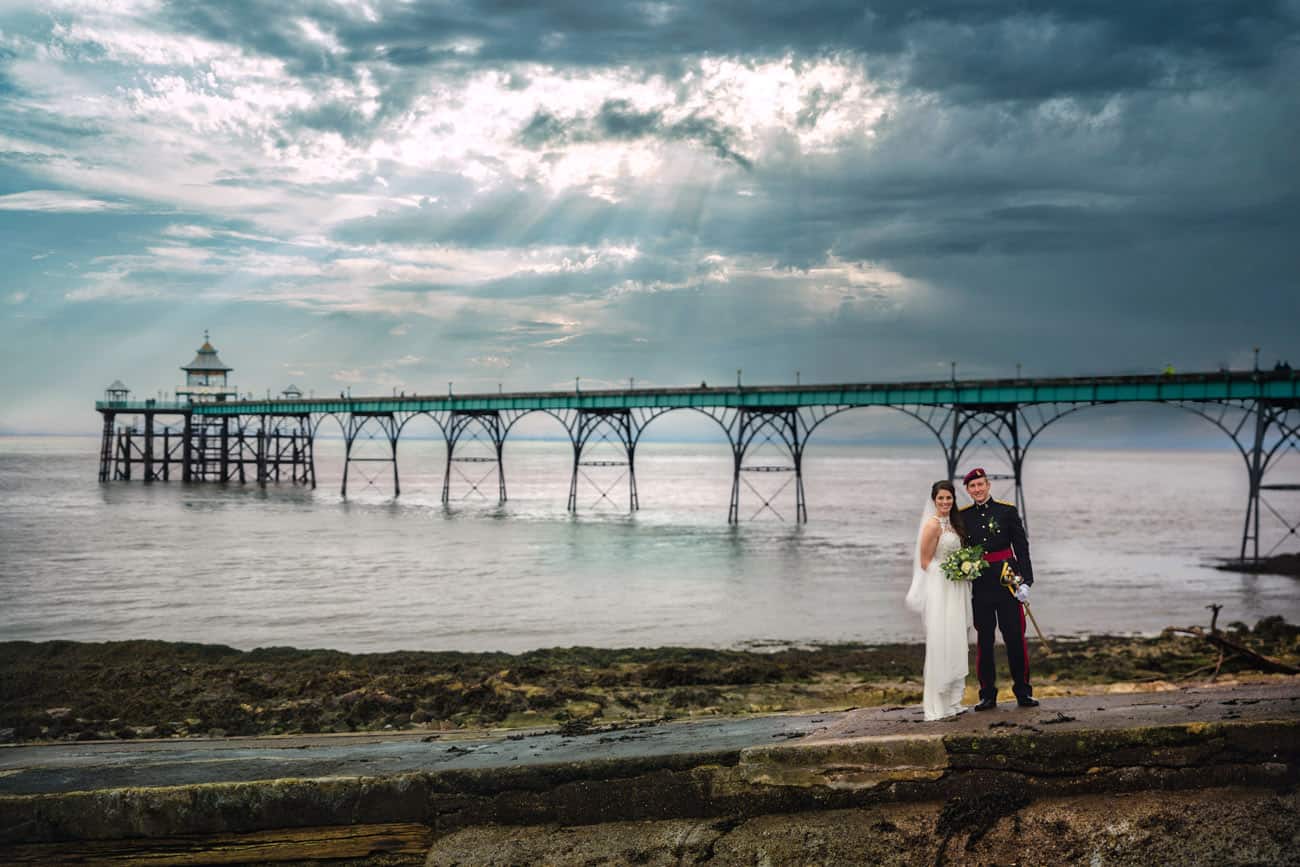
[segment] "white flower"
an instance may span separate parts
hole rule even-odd
[[[965,574],[969,574],[973,567],[973,563],[968,561],[961,564],[961,571]]]

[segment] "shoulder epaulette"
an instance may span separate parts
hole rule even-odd
[[[1013,508],[1015,508],[1015,504],[1013,503],[995,499],[994,501],[999,504]]]

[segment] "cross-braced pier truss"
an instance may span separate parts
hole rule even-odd
[[[1300,376],[1289,370],[1140,376],[708,388],[684,388],[385,397],[295,398],[195,403],[111,400],[96,403],[104,421],[99,480],[255,482],[317,485],[313,443],[326,421],[337,423],[345,444],[342,491],[379,484],[390,475],[394,497],[400,495],[399,440],[408,423],[427,416],[447,444],[442,499],[487,498],[495,480],[497,502],[507,502],[504,450],[509,433],[521,419],[533,413],[546,413],[561,423],[574,450],[567,508],[613,505],[626,484],[628,510],[641,508],[636,483],[636,450],[648,425],[666,413],[681,410],[702,413],[717,423],[731,448],[733,479],[727,520],[733,524],[765,514],[802,523],[809,519],[802,461],[811,437],[826,420],[858,408],[883,407],[906,414],[936,436],[950,478],[977,453],[996,457],[990,475],[1011,484],[1016,502],[1025,512],[1024,469],[1028,451],[1053,422],[1091,406],[1137,403],[1169,404],[1204,418],[1230,437],[1243,459],[1249,485],[1239,556],[1252,560],[1300,543],[1300,474],[1284,462],[1300,463]],[[755,479],[780,480],[764,487]]]

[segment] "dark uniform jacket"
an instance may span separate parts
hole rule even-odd
[[[1010,561],[1013,573],[1021,576],[1026,585],[1032,585],[1034,580],[1027,539],[1023,524],[1015,505],[990,498],[983,504],[972,504],[961,509],[960,516],[968,537],[967,545],[982,545],[986,554],[1011,548],[1014,555]],[[973,583],[973,594],[980,595],[1008,592],[999,584],[1003,564],[998,562],[990,564]]]

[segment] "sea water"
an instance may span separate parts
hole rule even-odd
[[[635,458],[641,510],[629,512],[626,467],[580,467],[576,515],[566,510],[574,453],[566,441],[509,441],[504,452],[508,502],[499,505],[494,464],[453,463],[448,506],[440,499],[447,461],[441,441],[401,440],[401,495],[392,497],[391,465],[354,464],[347,499],[341,498],[342,442],[317,441],[318,486],[97,482],[98,440],[88,437],[5,437],[0,444],[0,640],[113,640],[145,638],[259,646],[327,647],[350,651],[408,649],[519,650],[555,646],[726,646],[845,641],[883,642],[921,639],[920,621],[903,607],[916,526],[931,483],[945,471],[938,447],[816,444],[803,459],[809,521],[796,524],[792,473],[744,473],[738,525],[727,525],[733,458],[722,442],[642,443]],[[1230,451],[1040,449],[1034,450],[1026,468],[1025,503],[1034,568],[1033,611],[1048,634],[1151,633],[1169,625],[1207,624],[1210,604],[1223,604],[1220,623],[1300,614],[1300,580],[1220,571],[1213,564],[1240,551],[1247,483],[1240,455]]]

